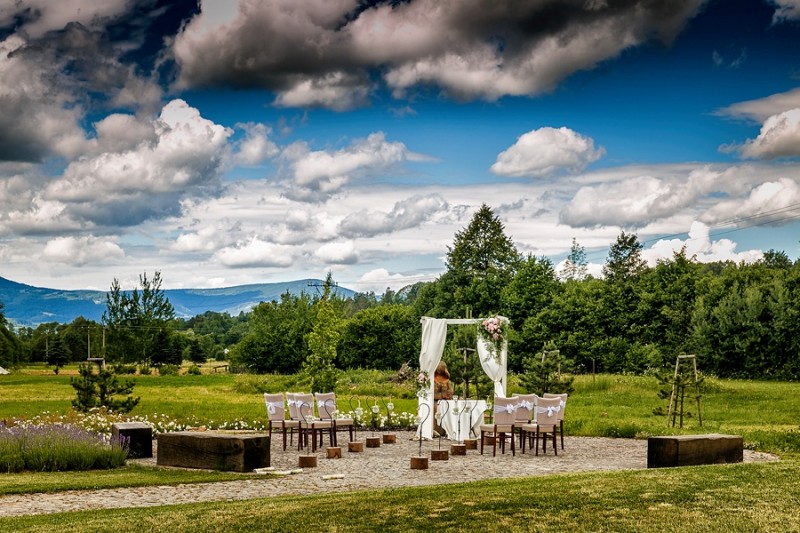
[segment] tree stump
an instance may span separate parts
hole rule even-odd
[[[466,456],[467,448],[465,444],[461,444],[455,443],[457,444],[451,444],[450,453],[454,456]]]
[[[429,465],[427,457],[411,457],[410,464],[410,469],[428,469]]]
[[[329,459],[338,459],[342,457],[342,451],[341,447],[330,447],[326,449],[326,457]]]
[[[379,437],[367,437],[366,440],[366,444],[367,448],[376,448],[380,447],[381,443],[381,438]]]
[[[431,452],[431,459],[435,461],[445,461],[449,459],[449,451],[446,449],[432,449]]]
[[[364,451],[364,443],[359,441],[352,441],[348,443],[348,451],[352,453],[359,453]]]
[[[317,455],[300,455],[298,458],[298,466],[302,468],[312,468],[317,467]]]
[[[386,444],[392,444],[396,443],[396,435],[394,434],[384,434],[383,437],[383,443]]]
[[[466,447],[467,450],[477,450],[478,448],[478,440],[476,439],[465,439],[463,442]]]

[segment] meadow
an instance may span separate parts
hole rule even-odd
[[[713,531],[727,529],[739,531],[790,531],[800,529],[800,487],[796,482],[800,464],[800,401],[800,383],[706,379],[701,402],[703,425],[699,426],[695,399],[687,400],[683,429],[668,427],[665,416],[652,413],[665,402],[657,397],[658,384],[654,377],[613,375],[577,376],[566,414],[567,435],[643,438],[653,434],[724,433],[743,435],[746,447],[777,454],[783,459],[775,463],[709,466],[608,473],[586,473],[418,488],[133,509],[94,511],[0,519],[0,530],[58,531],[297,531],[304,528],[325,531],[412,531],[434,527],[450,531],[601,531]],[[199,376],[135,376],[134,395],[142,398],[132,415],[160,415],[212,426],[240,421],[264,422],[266,415],[260,393],[302,389],[299,376],[251,376],[210,372]],[[0,474],[0,495],[84,488],[153,485],[218,481],[238,476],[216,472],[173,471],[130,465],[116,470],[84,472]],[[0,382],[0,419],[37,416],[44,412],[67,414],[74,392],[65,373],[55,375],[33,368],[3,378]],[[392,372],[361,371],[344,376],[337,392],[340,398],[367,405],[391,399],[399,411],[414,411],[413,386],[391,383]],[[512,375],[509,393],[520,387]]]

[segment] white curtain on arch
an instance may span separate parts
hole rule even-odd
[[[420,371],[427,372],[429,379],[428,395],[424,397],[418,397],[418,415],[420,422],[418,435],[424,438],[432,438],[433,430],[433,414],[434,392],[433,375],[442,357],[446,341],[448,320],[422,317],[422,330],[421,349],[419,361]]]
[[[494,384],[494,392],[496,396],[506,397],[507,368],[507,341],[503,342],[501,353],[497,359],[491,351],[489,344],[479,336],[477,344],[477,351],[481,365],[486,375],[490,377]]]

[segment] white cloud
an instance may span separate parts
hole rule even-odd
[[[279,93],[275,100],[275,105],[281,107],[322,107],[338,111],[345,111],[368,104],[371,89],[368,77],[361,75],[352,75],[342,72],[333,72],[317,78],[308,78],[297,82],[290,88]]]
[[[174,100],[163,107],[159,117],[152,122],[149,128],[144,128],[133,119],[113,116],[99,123],[99,135],[97,143],[102,146],[117,146],[124,150],[116,152],[107,151],[79,159],[69,164],[60,178],[52,182],[44,192],[44,199],[62,202],[67,205],[67,210],[77,217],[106,224],[123,225],[135,224],[152,217],[158,218],[177,212],[179,199],[193,190],[197,195],[205,187],[213,187],[218,185],[228,148],[227,139],[232,134],[230,130],[201,117],[198,111],[181,100]],[[128,130],[119,126],[126,125],[138,125]],[[143,136],[137,144],[136,135]]]
[[[8,5],[0,8],[0,23],[8,24],[17,16],[22,22],[16,31],[23,31],[32,38],[40,37],[47,32],[64,28],[69,22],[77,22],[86,27],[97,26],[129,10],[129,0],[105,0],[101,2],[86,2],[82,0],[62,0],[55,2],[48,0],[27,0],[23,2],[11,2],[14,6]]]
[[[405,161],[419,158],[418,154],[409,151],[402,142],[386,142],[384,132],[371,133],[366,139],[355,140],[350,146],[334,152],[326,151],[311,151],[305,143],[295,143],[285,149],[282,155],[291,168],[292,189],[286,192],[288,197],[296,199],[318,201],[333,195],[354,178],[384,173],[398,166]]]
[[[257,124],[252,123],[248,124],[238,125],[245,130],[245,138],[238,143],[238,151],[235,157],[235,161],[240,164],[253,166],[260,164],[264,161],[277,155],[279,151],[277,146],[268,138],[272,131],[269,127],[263,124]]]
[[[232,247],[223,248],[213,255],[213,260],[225,266],[234,268],[265,267],[287,268],[294,263],[293,248],[267,242],[257,238],[254,238],[248,242]]]
[[[739,151],[743,157],[752,158],[773,159],[779,157],[785,157],[800,156],[800,108],[795,108],[769,117],[764,123],[757,138],[746,141]]]
[[[69,236],[52,239],[47,242],[42,253],[43,258],[48,261],[64,263],[79,266],[98,263],[102,264],[107,263],[111,260],[122,259],[125,255],[119,245],[111,239],[104,239],[89,235],[84,237]]]
[[[496,161],[491,167],[492,172],[499,175],[518,177],[544,177],[566,171],[573,173],[581,172],[591,163],[603,156],[605,152],[604,148],[595,149],[593,140],[565,127],[558,128],[545,127],[520,135],[515,144],[499,154]]]
[[[353,283],[351,288],[360,292],[367,292],[371,291],[377,294],[383,294],[387,287],[394,287],[394,290],[422,281],[432,281],[436,277],[429,275],[409,275],[397,273],[390,273],[386,268],[379,268],[369,271],[363,274]]]
[[[717,115],[738,118],[743,118],[762,123],[772,116],[796,108],[800,108],[800,87],[783,93],[777,93],[764,98],[740,102],[715,111]]]
[[[695,257],[698,262],[705,263],[720,261],[746,262],[751,263],[757,261],[763,257],[763,252],[759,250],[749,250],[741,252],[736,251],[737,244],[729,239],[712,240],[710,236],[710,227],[696,220],[691,226],[687,240],[677,239],[659,240],[650,247],[642,250],[642,256],[653,267],[658,260],[671,259],[675,253],[685,249],[687,258]]]
[[[438,194],[422,196],[417,195],[396,203],[389,213],[361,210],[347,216],[339,225],[339,229],[342,234],[349,237],[372,236],[384,233],[390,233],[410,228],[414,228],[429,220],[433,216],[448,209],[448,203]]]
[[[353,264],[358,262],[358,254],[352,241],[344,241],[342,242],[335,242],[327,243],[319,247],[314,254],[316,258],[326,264]]]
[[[769,223],[779,225],[793,219],[797,215],[791,209],[800,203],[800,184],[795,180],[787,178],[782,178],[777,180],[763,183],[749,190],[747,194],[734,199],[721,200],[707,210],[702,216],[702,221],[711,224],[744,219],[740,223],[745,226],[756,224],[761,225]]]

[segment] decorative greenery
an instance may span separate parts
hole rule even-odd
[[[310,353],[303,365],[303,372],[309,378],[312,392],[330,392],[335,390],[339,371],[334,366],[337,353],[337,344],[340,336],[339,323],[333,308],[326,296],[317,303],[317,313],[316,322],[307,340]]]
[[[417,396],[424,399],[429,397],[430,391],[430,385],[431,383],[429,373],[421,370],[418,374],[415,381],[416,381]]]
[[[507,321],[503,320],[498,316],[494,316],[486,319],[481,322],[478,328],[478,333],[480,337],[486,344],[491,356],[498,361],[501,356],[504,345],[506,341],[506,331]]]

